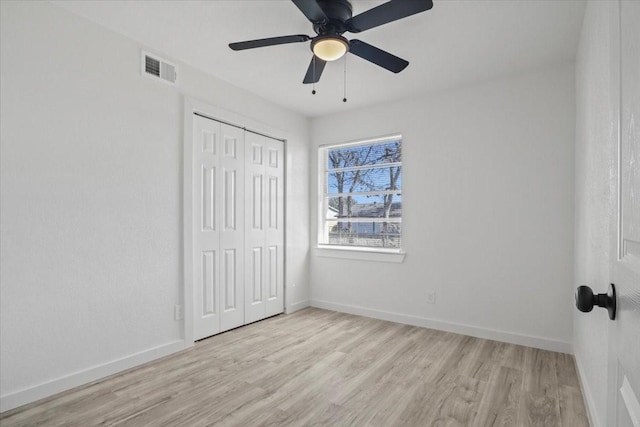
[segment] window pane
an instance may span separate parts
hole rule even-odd
[[[401,248],[401,224],[388,222],[357,222],[343,223],[341,222],[328,226],[328,244],[333,245],[374,247],[397,248]]]
[[[375,195],[342,197],[329,197],[328,202],[327,219],[334,218],[402,218],[402,196],[395,194],[389,194],[387,195]]]
[[[366,192],[402,189],[402,173],[401,166],[392,166],[390,167],[375,168],[337,172],[330,172],[328,175],[328,193],[331,194],[353,192]]]
[[[330,245],[354,246],[380,248],[401,248],[402,196],[402,160],[400,139],[388,139],[361,145],[349,145],[326,148],[322,155],[327,156],[327,169],[323,171],[321,190],[326,211],[321,216],[320,223],[321,235],[318,242]]]
[[[393,141],[369,145],[333,148],[328,150],[328,169],[351,167],[357,166],[399,162],[401,161],[401,142],[399,141]]]

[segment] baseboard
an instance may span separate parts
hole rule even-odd
[[[598,418],[594,412],[595,408],[595,402],[586,378],[583,367],[577,354],[574,355],[577,370],[578,378],[581,387],[583,398],[584,403],[589,421],[589,425],[592,427],[600,427],[600,423],[598,422]]]
[[[182,350],[186,347],[183,340],[179,340],[124,357],[98,366],[93,367],[31,387],[15,392],[0,396],[0,412],[4,412],[18,407],[53,395],[106,377]]]
[[[302,300],[304,301],[300,301],[293,303],[289,304],[286,308],[285,312],[286,314],[290,314],[310,306],[310,301],[308,300]]]
[[[350,305],[312,299],[310,306],[336,311],[416,326],[434,329],[487,339],[538,348],[563,353],[572,353],[572,347],[570,343],[533,336],[502,331],[449,322],[392,312],[385,311]]]

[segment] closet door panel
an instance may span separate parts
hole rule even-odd
[[[265,277],[266,287],[266,316],[271,316],[283,312],[284,304],[284,195],[284,142],[266,138],[265,145],[266,151],[265,174],[266,181],[265,216],[265,251],[267,255]]]
[[[221,193],[218,201],[220,205],[220,226],[219,237],[220,265],[220,330],[225,331],[240,326],[244,324],[244,286],[243,282],[244,272],[244,199],[243,195],[244,189],[244,130],[221,123],[220,128],[220,148],[219,163],[221,186]]]
[[[194,245],[193,255],[194,287],[194,339],[201,339],[220,332],[219,267],[219,205],[217,201],[220,194],[219,169],[220,123],[200,117],[194,115],[193,130],[194,138],[193,142],[194,164],[192,182],[194,193],[193,203]]]
[[[250,323],[266,317],[265,294],[265,253],[264,249],[265,233],[265,137],[249,132],[245,132],[245,150],[246,148],[245,171],[246,188],[245,197],[245,305],[245,322]]]

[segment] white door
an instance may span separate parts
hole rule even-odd
[[[193,151],[194,161],[192,187],[194,191],[193,228],[194,250],[194,339],[200,339],[220,332],[220,301],[219,288],[220,276],[219,271],[220,261],[219,250],[220,232],[219,228],[220,208],[218,201],[220,192],[219,156],[220,150],[220,123],[194,115],[193,128]]]
[[[283,142],[250,132],[246,132],[246,163],[245,222],[246,226],[245,239],[245,322],[249,323],[283,312],[283,266],[284,262],[283,201],[283,150]]]
[[[266,196],[265,187],[266,183],[265,170],[265,138],[249,131],[246,135],[246,158],[245,177],[247,188],[245,194],[245,222],[246,226],[245,241],[245,315],[246,324],[265,318],[266,314],[265,282],[264,278],[265,266],[265,232],[264,215]]]
[[[619,247],[611,269],[617,293],[617,313],[615,321],[609,323],[609,383],[608,387],[609,405],[608,425],[620,427],[640,427],[640,405],[637,400],[640,394],[640,24],[640,2],[624,0],[620,4],[620,23],[621,27],[620,52],[621,101],[618,164],[618,177],[615,181],[618,194],[618,227],[616,235],[612,236],[613,240],[618,242]]]
[[[220,270],[221,332],[240,326],[244,324],[244,268],[243,264],[244,236],[244,168],[245,156],[244,130],[233,126],[221,124],[221,139],[220,170],[221,190],[220,205]]]
[[[242,196],[244,185],[244,130],[199,116],[194,116],[193,143],[194,163],[193,184],[194,194],[194,282],[194,339],[200,339],[244,324],[243,250],[244,246],[244,200]]]
[[[266,185],[266,194],[265,219],[266,233],[265,238],[266,270],[265,274],[266,282],[266,316],[272,316],[283,312],[284,302],[284,182],[284,142],[272,139],[266,138],[266,161],[265,165]]]

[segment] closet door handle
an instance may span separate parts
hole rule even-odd
[[[595,295],[590,287],[586,286],[579,286],[576,290],[575,296],[576,306],[581,312],[589,312],[593,310],[594,305],[608,309],[609,318],[614,321],[616,313],[616,299],[615,284],[610,284],[607,293],[604,293]]]

